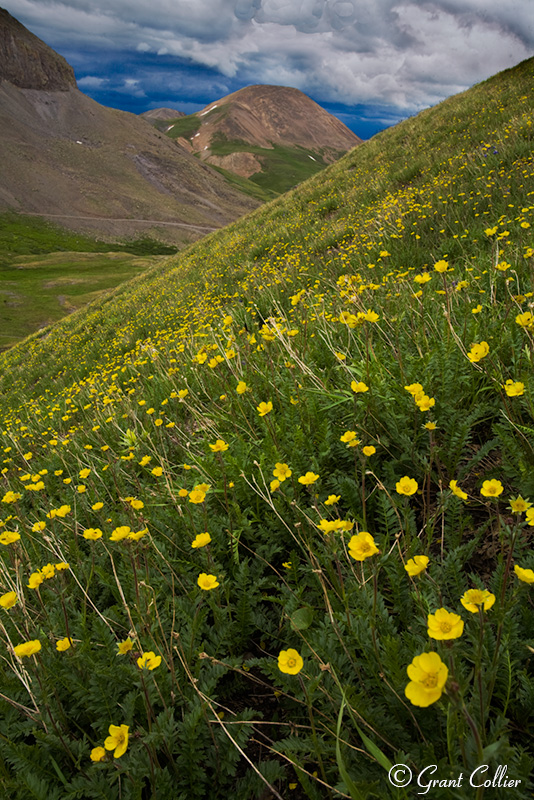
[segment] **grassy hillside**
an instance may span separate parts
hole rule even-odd
[[[533,375],[534,59],[372,138],[305,184],[205,239],[1,355],[2,510],[0,783],[9,798],[238,798],[408,798],[417,795],[416,775],[432,764],[419,783],[439,778],[433,798],[531,797],[534,704],[532,586],[534,579],[534,438]],[[499,766],[507,764],[507,784],[490,784]],[[410,769],[411,786],[393,786]]]

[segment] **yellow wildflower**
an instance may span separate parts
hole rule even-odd
[[[510,397],[520,396],[524,394],[524,389],[525,387],[523,383],[519,381],[515,382],[510,379],[509,378],[503,386],[501,387],[505,389],[506,394]]]
[[[403,476],[396,484],[396,489],[397,493],[402,494],[408,496],[412,495],[416,492],[418,488],[418,484],[416,480],[407,476]]]
[[[486,590],[472,589],[465,592],[463,596],[460,599],[463,606],[469,611],[476,614],[479,610],[479,607],[483,607],[484,611],[489,610],[495,602],[495,595]]]
[[[278,666],[280,671],[286,674],[295,675],[302,669],[304,661],[298,651],[292,648],[280,651],[278,658]]]
[[[443,692],[448,676],[448,669],[436,652],[430,652],[414,657],[411,664],[406,668],[410,682],[405,688],[405,694],[412,704],[421,707],[426,707],[439,700]]]
[[[211,542],[211,535],[207,532],[197,534],[191,545],[194,548],[199,548],[203,547],[207,545]]]
[[[310,485],[319,479],[319,475],[309,471],[304,475],[299,477],[298,482],[304,485]]]
[[[16,592],[10,591],[0,596],[0,607],[1,607],[7,610],[14,606],[17,603],[18,599]]]
[[[448,640],[460,637],[462,635],[464,627],[464,622],[459,615],[449,612],[444,608],[440,608],[433,614],[429,614],[427,618],[428,629],[427,632],[429,637],[438,640]]]
[[[468,499],[467,493],[458,487],[457,480],[450,480],[449,486],[453,493],[455,495],[461,499],[465,500]]]
[[[262,402],[257,406],[257,410],[260,416],[262,417],[271,412],[273,407],[273,405],[271,401],[267,401],[269,402]]]
[[[20,644],[14,647],[14,653],[18,658],[27,657],[33,655],[41,650],[41,644],[39,640],[32,640]]]
[[[114,758],[119,758],[124,754],[128,746],[129,726],[122,724],[121,726],[109,725],[109,736],[105,739],[104,746],[106,750],[114,750]]]
[[[215,575],[208,574],[204,573],[200,573],[197,580],[197,583],[200,588],[207,591],[217,587],[219,584]]]
[[[404,567],[405,569],[411,577],[415,577],[425,571],[427,567],[429,562],[429,558],[424,555],[417,555],[407,561]]]
[[[365,531],[360,531],[359,533],[352,536],[348,544],[349,555],[356,560],[361,561],[379,552],[379,550],[371,534]]]
[[[534,584],[534,572],[532,569],[528,569],[522,568],[515,564],[514,568],[514,572],[520,581],[530,584]],[[1,597],[0,602],[1,604]]]
[[[503,485],[499,480],[495,479],[485,480],[480,491],[481,494],[486,497],[496,497],[500,495],[503,491]]]
[[[151,671],[158,667],[160,665],[162,658],[159,654],[157,657],[153,651],[149,651],[147,652],[143,652],[142,656],[137,659],[137,664],[140,669],[146,668]]]

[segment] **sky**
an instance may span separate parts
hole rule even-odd
[[[534,0],[0,0],[2,6],[73,65],[80,90],[100,103],[135,113],[166,106],[189,114],[242,87],[259,83],[297,87],[341,120],[363,139],[534,55]]]

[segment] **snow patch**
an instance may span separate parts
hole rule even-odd
[[[218,107],[218,104],[215,104],[215,105],[205,111],[200,114],[199,115],[199,116],[203,116],[213,110]]]

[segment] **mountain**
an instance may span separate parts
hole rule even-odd
[[[299,90],[280,86],[254,85],[239,90],[209,104],[202,111],[166,122],[166,133],[203,161],[219,168],[249,179],[268,191],[282,192],[336,160],[362,141],[340,121]]]
[[[180,117],[186,116],[184,112],[181,112],[174,109],[162,107],[143,112],[139,116],[146,119],[158,127],[161,125],[163,129],[166,125],[167,121],[176,119]]]
[[[8,81],[18,88],[51,91],[66,91],[77,86],[74,71],[64,58],[30,32],[4,9],[0,7],[0,81]]]
[[[506,759],[510,800],[531,797],[534,705],[534,406],[534,157],[534,58],[373,137],[299,186],[0,355],[1,546],[0,727],[1,786],[5,798],[197,798],[201,800],[408,797],[416,791],[392,792],[392,763],[408,774],[439,762],[447,788],[470,773],[472,787],[498,783],[486,761]],[[483,795],[463,788],[440,796],[464,800]]]
[[[40,215],[69,227],[112,238],[147,235],[176,242],[188,241],[226,224],[256,206],[257,202],[233,187],[214,170],[199,161],[135,115],[101,106],[78,90],[72,69],[65,60],[24,27],[5,10],[0,9],[0,150],[2,157],[0,168],[0,208]]]

